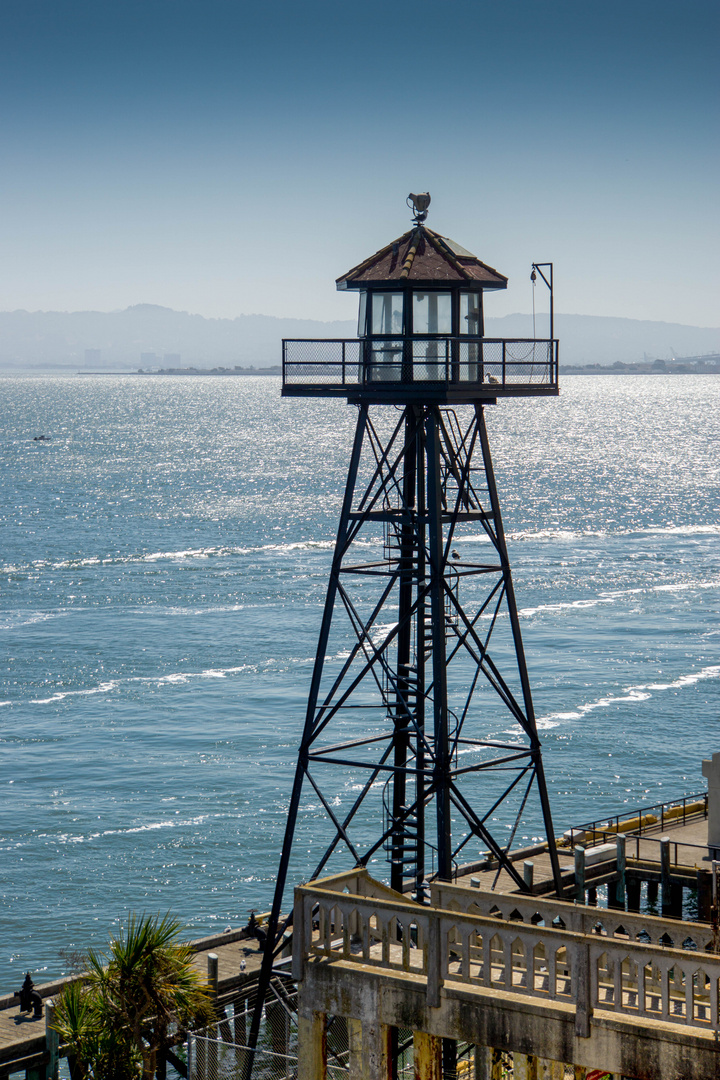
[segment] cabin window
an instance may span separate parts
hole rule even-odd
[[[413,334],[443,334],[448,335],[452,333],[452,301],[450,292],[413,292]]]
[[[367,291],[361,291],[359,295],[358,333],[358,337],[361,338],[365,337],[367,332]]]
[[[403,293],[375,292],[372,297],[372,335],[403,334]]]
[[[482,332],[481,313],[481,293],[469,293],[461,292],[459,299],[459,334],[480,336]]]

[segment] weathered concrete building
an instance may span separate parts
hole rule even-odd
[[[357,870],[298,888],[295,905],[294,972],[300,986],[299,1080],[326,1080],[324,1029],[327,1015],[346,1017],[350,1039],[349,1074],[352,1080],[390,1080],[393,1074],[393,1035],[399,1030],[412,1033],[416,1080],[440,1080],[443,1074],[443,1040],[453,1040],[456,1052],[456,1074],[487,1080],[511,1075],[519,1080],[583,1080],[594,1071],[641,1080],[709,1080],[720,1075],[718,1039],[718,996],[720,956],[706,951],[714,945],[711,925],[540,898],[494,892],[441,882],[432,886],[430,905],[418,905]]]

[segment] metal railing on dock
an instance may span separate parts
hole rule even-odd
[[[603,818],[573,828],[564,833],[564,838],[571,847],[579,843],[599,843],[614,838],[619,833],[640,837],[651,831],[664,830],[667,825],[684,824],[689,818],[708,817],[708,792],[701,793],[645,807],[636,808],[626,813]],[[683,842],[681,846],[695,846]]]

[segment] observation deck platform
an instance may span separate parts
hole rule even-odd
[[[343,397],[353,403],[420,403],[455,404],[490,403],[505,397],[554,396],[558,395],[558,339],[500,339],[465,336],[413,336],[390,339],[283,339],[282,394],[287,397]]]

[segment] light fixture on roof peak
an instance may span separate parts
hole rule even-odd
[[[429,206],[431,201],[430,193],[424,193],[416,194],[410,193],[406,201],[408,206],[414,211],[414,217],[413,219],[416,224],[421,224],[426,220]]]

